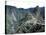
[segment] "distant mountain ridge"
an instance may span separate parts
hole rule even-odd
[[[9,14],[13,12],[17,14],[14,15],[20,14],[21,12],[21,14],[30,13],[35,13],[33,12],[34,8],[30,8],[26,9],[22,8],[18,8],[13,6],[7,5],[5,5],[6,10]],[[45,14],[45,7],[39,7],[41,13],[40,13],[44,18]]]

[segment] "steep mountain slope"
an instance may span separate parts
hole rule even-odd
[[[5,10],[6,14],[5,13],[6,18],[6,33],[10,34],[15,33],[24,33],[37,32],[44,32],[45,30],[45,22],[44,18],[45,20],[44,11],[44,7],[40,7],[38,6],[34,8],[25,9],[23,8],[18,8],[11,6],[5,5],[6,12]],[[37,29],[37,27],[38,27],[38,28]]]

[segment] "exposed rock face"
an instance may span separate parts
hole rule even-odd
[[[36,7],[32,9],[31,8],[29,9],[18,8],[10,6],[6,6],[6,33],[9,34],[22,33],[26,33],[39,32],[44,32],[45,30],[45,20],[41,14],[41,11],[39,6]],[[32,10],[33,10],[33,12],[29,12]],[[45,17],[45,16],[44,15],[44,17]]]

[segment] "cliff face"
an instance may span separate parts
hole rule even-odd
[[[5,7],[6,11],[6,15],[5,13],[6,17],[6,26],[5,30],[6,28],[6,33],[10,34],[8,33],[15,33],[13,34],[18,33],[25,33],[38,32],[44,32],[45,31],[44,27],[45,29],[45,20],[44,11],[44,7],[42,7],[42,8],[38,6],[34,8],[25,9],[21,8],[18,8],[11,6],[6,5]]]

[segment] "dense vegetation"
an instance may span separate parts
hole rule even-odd
[[[11,6],[6,5],[5,7],[6,11],[6,15],[5,13],[6,17],[6,26],[5,24],[6,29],[5,27],[6,31],[5,33],[9,34],[22,33],[27,33],[40,32],[44,32],[45,30],[45,19],[44,12],[44,8],[45,7],[41,8],[38,6],[34,8],[25,9],[21,8],[18,8]]]

